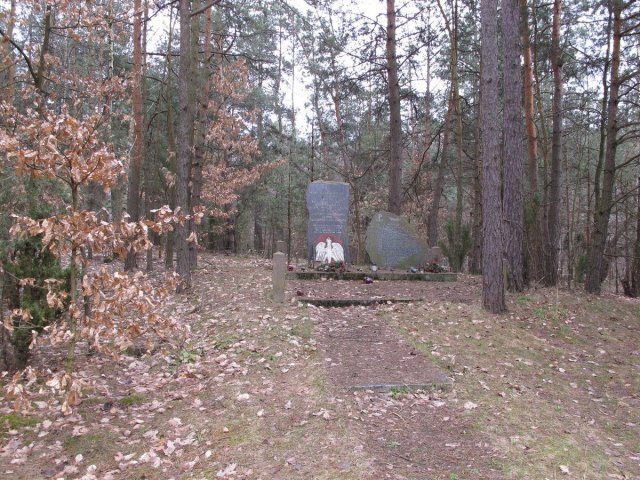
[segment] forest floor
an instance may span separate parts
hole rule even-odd
[[[640,302],[610,295],[597,298],[578,292],[544,289],[508,296],[508,314],[490,315],[481,310],[479,278],[461,275],[457,283],[377,282],[365,288],[361,282],[288,282],[292,301],[280,306],[270,302],[270,262],[257,258],[202,255],[190,294],[171,297],[164,308],[191,326],[191,338],[176,350],[126,358],[118,363],[95,354],[82,356],[79,373],[98,382],[71,416],[26,417],[0,410],[0,476],[7,478],[228,479],[635,479],[640,478]],[[344,388],[352,380],[370,370],[422,372],[420,365],[435,365],[454,381],[451,389],[442,392],[396,388],[386,392]],[[369,295],[400,296],[426,299],[415,303],[326,309],[301,304],[295,299],[298,289],[306,295],[341,297]],[[46,350],[35,353],[34,362],[55,369],[58,358]],[[364,363],[352,362],[359,350],[368,356]]]

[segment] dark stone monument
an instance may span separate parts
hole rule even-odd
[[[334,263],[339,261],[350,262],[350,257],[348,245],[348,222],[350,187],[348,183],[321,181],[316,181],[309,184],[306,195],[307,206],[309,214],[308,225],[308,257],[310,261],[317,261],[323,263]]]
[[[427,247],[425,242],[421,240],[411,225],[401,217],[387,212],[376,212],[368,227],[366,234],[366,249],[372,262],[381,267],[404,268],[419,267],[425,263],[427,252]]]

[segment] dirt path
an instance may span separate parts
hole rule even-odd
[[[399,392],[405,390],[451,390],[452,380],[406,341],[377,314],[384,312],[384,307],[377,308],[370,306],[366,307],[313,309],[312,315],[315,325],[314,335],[325,357],[325,367],[330,381],[338,387],[349,389]]]
[[[457,399],[452,380],[407,341],[384,318],[394,307],[381,307],[321,308],[313,308],[311,314],[315,325],[314,334],[324,358],[324,367],[329,380],[341,391],[354,392],[346,398],[358,413],[353,427],[365,440],[369,454],[373,459],[375,478],[454,478],[499,479],[503,475],[490,465],[498,456],[481,433],[474,429],[473,419],[465,415],[466,409]]]

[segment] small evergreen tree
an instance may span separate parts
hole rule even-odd
[[[445,227],[447,242],[439,242],[440,247],[447,258],[452,271],[457,272],[461,271],[466,257],[472,245],[471,232],[470,225],[466,224],[462,225],[458,233],[455,224],[452,220],[448,220]]]
[[[69,280],[69,269],[62,268],[59,259],[47,248],[43,249],[42,236],[38,235],[13,242],[0,251],[0,263],[9,284],[15,285],[15,292],[9,306],[29,314],[13,315],[13,331],[11,342],[15,351],[16,366],[20,368],[25,367],[29,354],[29,348],[32,338],[32,331],[39,333],[62,313],[61,309],[49,304],[47,297],[49,292],[54,291],[59,295],[64,292],[68,295],[70,287]]]

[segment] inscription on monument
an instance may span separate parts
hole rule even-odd
[[[387,212],[377,212],[368,227],[366,235],[366,249],[372,262],[382,267],[407,268],[412,266],[416,267],[422,265],[425,261],[427,250],[425,243],[421,240],[411,225],[401,217]]]
[[[317,181],[309,184],[306,196],[308,210],[309,214],[307,244],[308,242],[308,256],[309,260],[323,263],[350,262],[348,243],[348,220],[350,187],[347,183],[335,182]]]

